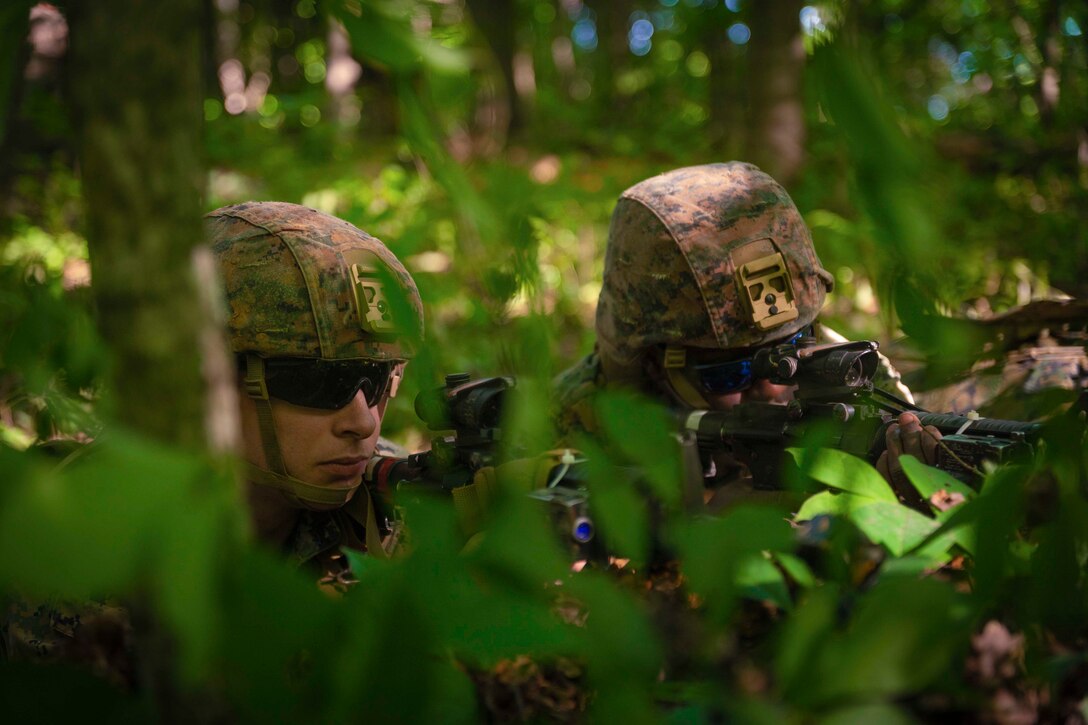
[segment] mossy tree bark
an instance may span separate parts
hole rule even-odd
[[[75,108],[94,295],[102,334],[114,351],[112,412],[120,423],[156,438],[198,450],[206,448],[204,389],[200,336],[208,323],[208,313],[200,307],[191,264],[193,248],[202,242],[201,212],[204,174],[202,165],[201,0],[85,0],[69,4],[72,99]]]

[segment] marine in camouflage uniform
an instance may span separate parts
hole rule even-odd
[[[751,378],[731,392],[707,389],[703,369],[751,357],[757,347],[793,341],[802,333],[815,336],[818,342],[844,342],[843,337],[815,322],[834,281],[831,274],[820,264],[808,229],[785,189],[751,163],[733,162],[677,169],[636,184],[620,196],[609,227],[602,291],[597,304],[595,350],[554,380],[556,426],[562,439],[574,445],[579,433],[597,433],[594,403],[597,391],[616,385],[640,392],[675,407],[695,409],[730,407],[744,399],[786,403],[792,389]],[[912,403],[912,396],[885,357],[873,382]],[[722,462],[705,470],[708,487],[744,475],[734,463]]]
[[[1088,389],[1088,301],[1068,300],[1038,300],[986,319],[957,321],[972,328],[967,332],[973,338],[983,340],[980,360],[973,364],[970,373],[965,379],[935,389],[918,392],[919,402],[928,409],[959,414],[975,411],[985,417],[1025,421],[1037,420],[1061,410],[1077,395]]]
[[[837,342],[845,339],[815,322],[817,315],[833,285],[833,276],[822,267],[803,219],[785,190],[769,176],[749,163],[731,162],[680,168],[643,181],[622,193],[612,216],[596,319],[597,343],[594,351],[554,380],[557,404],[556,421],[561,437],[568,438],[579,432],[596,433],[594,399],[597,391],[608,386],[622,386],[693,409],[713,407],[697,384],[693,362],[738,357],[761,346],[780,343],[812,327],[818,341]],[[875,384],[909,400],[911,396],[893,367],[884,358]]]
[[[249,453],[248,480],[253,486],[275,490],[298,510],[296,525],[282,544],[295,562],[317,569],[321,586],[342,591],[354,581],[341,547],[385,555],[381,534],[389,535],[378,512],[382,492],[367,491],[360,476],[351,486],[332,488],[298,478],[287,470],[271,409],[278,393],[265,376],[282,358],[307,367],[307,381],[316,371],[356,395],[365,384],[353,370],[375,370],[391,378],[382,387],[394,396],[405,363],[415,352],[423,336],[422,304],[414,281],[396,257],[380,241],[342,220],[295,204],[264,202],[225,207],[207,215],[207,233],[223,279],[229,308],[228,327],[232,348],[244,370],[244,392],[256,407],[261,453]],[[396,446],[379,438],[368,455],[404,455]],[[305,393],[291,404],[329,409],[331,405],[307,402]]]
[[[313,382],[318,393],[340,393],[356,404],[361,394],[372,410],[376,401],[366,398],[366,386],[393,394],[404,366],[423,337],[422,304],[411,276],[383,243],[342,220],[298,205],[266,202],[239,204],[206,215],[208,237],[221,272],[229,306],[229,337],[245,375],[244,393],[258,410],[248,434],[259,441],[260,456],[248,451],[247,481],[294,512],[289,532],[275,543],[293,563],[312,571],[321,589],[342,594],[354,581],[344,548],[384,555],[391,532],[381,526],[375,500],[383,493],[365,490],[360,473],[350,485],[331,488],[290,474],[277,432],[282,400],[273,405],[276,389],[293,390],[292,395],[311,395],[300,382]],[[30,602],[10,596],[0,630],[0,658],[82,664],[120,686],[134,686],[130,622],[125,608],[111,602]],[[278,362],[286,359],[307,377],[293,382],[270,377]],[[397,446],[377,437],[370,454],[404,455]],[[314,406],[327,409],[336,395],[312,395]],[[354,375],[374,377],[379,372],[388,378],[380,381]],[[380,400],[377,426],[385,406]],[[289,425],[279,429],[290,436]],[[247,419],[243,409],[243,435]]]

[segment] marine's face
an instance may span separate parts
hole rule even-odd
[[[301,407],[271,397],[271,406],[276,436],[288,475],[310,484],[335,489],[351,489],[359,484],[367,463],[374,454],[388,398],[385,394],[376,404],[370,404],[361,388],[348,404],[336,410]],[[262,445],[256,406],[253,400],[243,393],[241,398],[241,418],[245,459],[263,470],[268,468]]]
[[[742,348],[727,350],[711,350],[687,347],[686,356],[690,363],[684,373],[688,380],[711,410],[729,410],[743,402],[759,402],[785,404],[791,400],[796,386],[776,384],[754,375],[753,358],[758,348]],[[784,342],[791,343],[801,338],[800,332]]]

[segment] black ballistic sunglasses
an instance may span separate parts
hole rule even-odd
[[[320,409],[337,410],[349,404],[358,391],[362,390],[369,405],[375,405],[386,395],[396,363],[389,361],[357,360],[341,361],[289,358],[265,359],[265,379],[269,396],[300,406]]]

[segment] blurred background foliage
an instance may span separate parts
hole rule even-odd
[[[626,186],[675,166],[738,158],[756,162],[786,184],[813,231],[818,250],[838,285],[822,317],[845,334],[887,341],[900,334],[891,296],[894,281],[910,281],[938,311],[975,316],[1058,292],[1084,297],[1088,275],[1088,86],[1085,7],[1077,2],[959,2],[783,3],[547,0],[340,2],[218,0],[206,6],[205,116],[208,209],[251,198],[295,201],[337,214],[385,240],[407,264],[423,290],[435,368],[409,378],[408,402],[415,385],[431,385],[442,370],[553,373],[588,351],[610,209]],[[64,91],[66,32],[63,8],[40,3],[29,9],[29,43],[7,46],[8,87],[0,175],[4,267],[30,269],[39,284],[87,279],[71,121]],[[389,430],[406,429],[411,415],[399,400]],[[519,343],[534,324],[540,350]],[[17,38],[19,12],[6,24]]]
[[[250,199],[294,201],[336,214],[384,240],[413,272],[425,302],[429,344],[390,410],[385,431],[414,449],[426,439],[410,408],[415,393],[453,371],[521,375],[529,392],[518,419],[546,408],[545,380],[589,351],[610,211],[620,191],[641,179],[678,166],[735,159],[755,162],[784,183],[809,223],[822,259],[838,282],[822,317],[842,333],[888,342],[915,312],[978,317],[1044,296],[1088,293],[1088,6],[1068,0],[873,0],[866,3],[733,0],[215,0],[204,3],[204,119],[207,209]],[[723,712],[744,720],[820,717],[854,720],[972,712],[1004,704],[1058,717],[1084,711],[1084,462],[1080,439],[1059,441],[1046,469],[997,476],[954,517],[924,518],[892,502],[868,499],[851,482],[867,475],[832,460],[821,481],[859,499],[847,509],[810,499],[810,514],[837,513],[835,525],[806,539],[804,559],[781,511],[743,509],[723,520],[695,522],[669,514],[664,535],[685,566],[686,588],[668,577],[647,582],[568,574],[559,552],[519,497],[504,503],[490,536],[466,558],[451,555],[451,512],[422,506],[416,554],[404,565],[364,567],[361,590],[375,595],[333,607],[296,576],[256,553],[216,558],[214,546],[232,551],[230,502],[206,494],[215,475],[123,436],[78,478],[52,473],[36,453],[20,455],[31,443],[97,434],[112,360],[93,323],[80,173],[69,94],[65,3],[7,2],[0,46],[0,453],[15,482],[4,492],[2,578],[77,594],[148,590],[177,639],[186,689],[214,662],[229,665],[225,696],[246,719],[347,719],[360,708],[391,718],[411,704],[416,719],[474,719],[472,687],[496,697],[491,712],[532,719],[567,711],[524,710],[523,688],[578,679],[585,664],[598,718],[699,720]],[[646,502],[615,484],[601,486],[601,518],[619,538],[646,552]],[[601,412],[635,456],[666,444],[652,431],[630,433],[623,401]],[[991,619],[1018,633],[999,656],[971,639]],[[109,498],[118,465],[132,481],[159,480],[155,495]],[[552,670],[530,664],[490,680],[480,672],[527,651]],[[298,669],[300,646],[332,648],[333,657]],[[79,488],[89,507],[57,506],[52,492]],[[16,554],[45,538],[52,542],[29,567]],[[561,628],[550,614],[563,586],[571,597]],[[179,558],[176,542],[198,540],[195,554]],[[548,691],[549,697],[578,711],[586,703]],[[926,498],[934,486],[919,472],[913,481]],[[10,669],[8,683],[32,682],[32,674]],[[277,684],[284,669],[296,672],[293,690]],[[883,560],[886,574],[873,586],[873,563]]]

